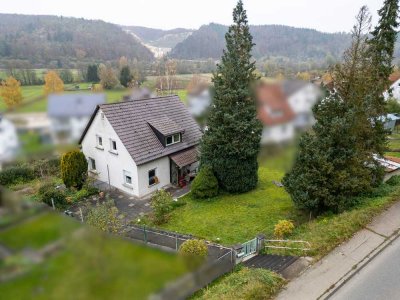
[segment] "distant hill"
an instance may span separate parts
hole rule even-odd
[[[141,41],[145,44],[155,47],[164,48],[173,48],[179,43],[183,41],[192,34],[193,30],[190,29],[178,28],[170,30],[166,30],[156,29],[139,26],[122,26],[123,29],[133,34]]]
[[[16,59],[30,62],[34,67],[48,67],[54,65],[58,67],[74,67],[81,62],[91,62],[95,61],[102,62],[109,60],[115,60],[122,56],[143,61],[148,61],[154,58],[151,52],[131,35],[123,31],[120,26],[100,21],[52,16],[41,16],[6,14],[0,14],[0,63],[4,64],[11,59]]]
[[[312,59],[317,60],[323,60],[329,55],[335,57],[340,57],[344,50],[350,43],[350,35],[345,33],[323,33],[316,30],[290,27],[281,25],[261,25],[250,27],[255,45],[253,52],[254,57],[259,59],[268,56],[276,56],[302,60]],[[227,31],[228,27],[220,24],[210,23],[212,24],[202,26],[185,40],[178,44],[172,50],[170,55],[175,58],[182,59],[206,59],[208,58],[219,59],[225,46],[224,36]]]

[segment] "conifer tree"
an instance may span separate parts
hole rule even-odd
[[[229,29],[225,37],[226,41],[226,50],[224,50],[222,58],[213,77],[215,92],[207,123],[208,129],[204,135],[201,150],[201,164],[211,166],[218,180],[220,187],[229,192],[239,193],[248,191],[256,187],[258,180],[258,168],[257,157],[259,150],[262,126],[257,117],[255,99],[253,93],[253,84],[257,78],[255,74],[255,65],[251,58],[251,51],[253,46],[252,37],[249,31],[247,16],[241,0],[239,0],[233,12],[234,24]]]

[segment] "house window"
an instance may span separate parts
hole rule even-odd
[[[169,136],[167,136],[166,140],[166,144],[167,146],[178,143],[181,141],[181,134],[179,133]]]
[[[103,140],[101,136],[97,135],[96,134],[96,139],[97,147],[99,148],[103,148]]]
[[[117,144],[115,140],[111,139],[110,140],[110,151],[116,153],[117,151]]]
[[[132,185],[132,177],[130,172],[124,170],[123,172],[124,178],[124,183],[128,185]]]
[[[159,183],[158,179],[156,175],[156,169],[153,169],[148,171],[148,176],[149,186],[155,185],[155,184]]]
[[[89,157],[89,166],[90,170],[96,170],[96,164],[94,159]]]

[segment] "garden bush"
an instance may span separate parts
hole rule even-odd
[[[388,181],[387,179],[386,184],[390,185],[391,186],[395,186],[400,184],[400,176],[398,175],[394,176],[392,176]]]
[[[188,268],[192,270],[200,266],[205,260],[208,254],[208,248],[206,243],[204,240],[192,239],[190,240],[186,240],[179,248],[179,254],[184,260]]]
[[[18,183],[24,183],[32,180],[35,178],[32,169],[27,167],[21,166],[15,166],[4,170],[0,172],[0,185],[4,185],[5,186]]]
[[[168,218],[169,213],[172,211],[173,207],[173,202],[171,194],[161,189],[154,193],[151,199],[151,206],[153,209],[154,222],[157,224],[161,224],[166,222]]]
[[[43,184],[39,187],[38,193],[38,197],[41,202],[45,203],[50,206],[52,206],[52,202],[51,200],[52,198],[57,209],[58,208],[64,208],[67,204],[67,199],[65,192],[56,188],[55,184],[51,182],[47,182]]]
[[[281,220],[275,225],[274,230],[274,234],[277,238],[281,239],[292,233],[294,229],[294,225],[291,221],[285,220]]]
[[[76,187],[79,191],[82,187],[87,177],[87,172],[88,164],[85,157],[83,153],[77,150],[73,150],[64,154],[61,160],[61,176],[64,183],[66,187],[70,188],[71,187]]]
[[[57,178],[60,174],[60,159],[58,158],[52,158],[48,159],[42,159],[34,161],[30,163],[32,167],[35,176],[38,177],[57,176]]]
[[[212,168],[206,165],[202,167],[200,171],[194,180],[192,186],[191,191],[194,198],[201,199],[211,198],[217,196],[219,188],[218,185],[218,181],[213,172]]]
[[[99,203],[94,207],[88,206],[88,212],[85,218],[87,223],[88,224],[97,228],[103,231],[111,233],[119,233],[122,229],[122,222],[118,215],[118,210],[115,206],[114,201],[110,200],[103,203]]]

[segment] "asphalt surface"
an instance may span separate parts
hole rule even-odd
[[[333,295],[330,299],[339,300],[392,300],[400,299],[400,238],[397,238],[394,242],[387,247],[353,277]]]

